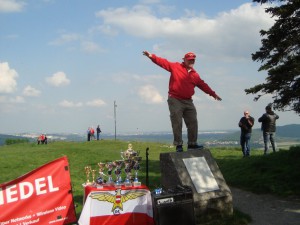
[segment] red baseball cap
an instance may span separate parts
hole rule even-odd
[[[191,60],[191,59],[195,59],[196,57],[196,56],[193,52],[189,52],[185,54],[184,59]]]

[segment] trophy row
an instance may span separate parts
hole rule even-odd
[[[138,173],[140,169],[140,163],[142,159],[138,152],[134,151],[129,143],[127,151],[121,151],[121,160],[117,160],[110,162],[98,162],[98,170],[99,176],[96,177],[97,170],[90,167],[92,166],[85,166],[85,172],[87,179],[85,185],[93,185],[98,187],[102,187],[105,185],[113,185],[117,187],[121,186],[123,184],[128,187],[133,185],[136,186],[142,185],[138,178]],[[124,182],[122,176],[122,172],[123,168],[126,175]],[[92,181],[89,180],[91,175]],[[134,176],[133,172],[134,170]]]

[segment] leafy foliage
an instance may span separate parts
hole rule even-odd
[[[5,140],[5,144],[8,145],[22,143],[28,143],[29,141],[29,139],[25,139],[24,138],[20,139],[7,139]]]
[[[265,70],[269,72],[265,83],[257,85],[248,89],[245,89],[246,94],[258,94],[254,99],[256,102],[263,94],[272,94],[273,98],[273,108],[283,111],[288,110],[294,111],[298,114],[300,114],[300,107],[299,103],[300,97],[300,21],[300,0],[277,0],[282,3],[266,9],[266,12],[271,14],[276,20],[275,24],[267,31],[261,29],[260,34],[264,37],[262,40],[262,45],[258,51],[252,55],[253,61],[260,61],[263,63],[259,69],[259,71]],[[265,3],[274,1],[268,0],[252,0],[255,2]]]

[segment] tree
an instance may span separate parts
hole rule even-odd
[[[262,71],[264,70],[268,72],[265,83],[260,84],[245,90],[246,94],[257,94],[253,101],[258,101],[260,97],[266,94],[272,94],[274,110],[275,109],[282,111],[294,111],[298,114],[300,114],[300,107],[299,103],[300,97],[300,20],[300,0],[277,0],[278,4],[274,5],[274,7],[268,7],[265,11],[277,19],[274,24],[268,31],[261,30],[260,33],[263,38],[262,41],[262,45],[258,51],[252,55],[252,61],[260,61],[262,64],[258,71]],[[262,4],[269,2],[275,2],[271,0],[253,0],[253,2],[258,2]]]

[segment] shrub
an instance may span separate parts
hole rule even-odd
[[[8,145],[20,143],[29,143],[29,139],[6,139],[5,142],[6,145]]]

